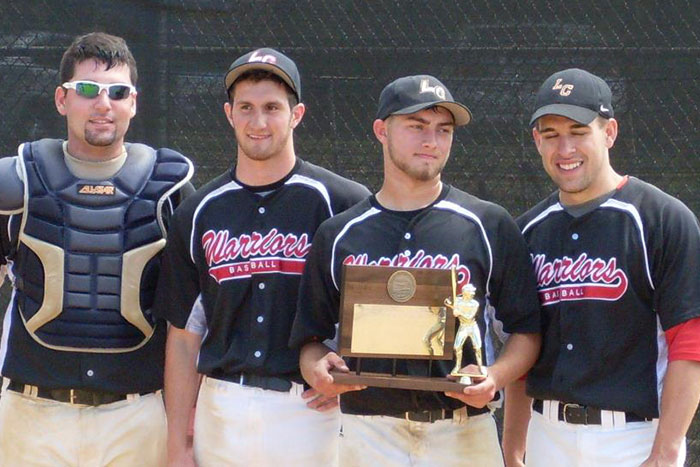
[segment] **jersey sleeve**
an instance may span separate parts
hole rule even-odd
[[[163,221],[167,230],[170,231],[170,223],[175,210],[185,199],[194,194],[196,190],[190,181],[187,181],[182,187],[169,196],[164,204],[163,215]]]
[[[700,316],[700,230],[698,220],[692,212],[678,200],[673,198],[660,210],[659,217],[649,221],[659,225],[648,225],[651,239],[650,251],[652,280],[654,284],[654,307],[658,314],[664,331],[690,319]]]
[[[328,239],[327,223],[323,223],[319,228],[316,234],[310,251],[307,257],[303,275],[301,280],[296,315],[291,332],[289,344],[291,348],[297,348],[312,340],[322,341],[328,339],[334,339],[339,314],[340,294],[333,284],[331,274],[331,245]]]
[[[191,232],[191,216],[188,212],[178,208],[173,216],[166,246],[161,259],[161,267],[153,312],[156,317],[165,319],[177,328],[184,329],[197,300],[200,290],[197,268],[190,255],[189,240]]]
[[[668,345],[668,360],[671,361],[681,360],[700,361],[700,318],[695,318],[675,326],[668,330],[665,334]]]
[[[346,183],[339,189],[337,189],[332,201],[333,207],[333,213],[336,215],[348,209],[371,195],[370,191],[363,185],[349,180],[345,180]]]
[[[10,243],[8,229],[10,216],[0,215],[0,286],[2,286],[7,273],[7,257],[10,251]]]
[[[178,193],[179,201],[180,203],[195,193],[196,189],[193,184],[189,180],[187,183],[181,187]]]
[[[24,183],[20,175],[18,160],[17,156],[13,157],[6,157],[0,158],[0,214],[4,214],[8,215],[22,212],[24,205]]]
[[[513,219],[504,211],[496,227],[492,240],[494,245],[493,258],[493,272],[490,287],[490,300],[495,309],[495,317],[503,326],[503,331],[509,334],[516,333],[540,333],[540,305],[537,293],[535,276],[529,252],[526,243]]]

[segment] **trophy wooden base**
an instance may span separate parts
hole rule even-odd
[[[464,372],[451,373],[450,375],[458,378],[458,381],[464,385],[470,385],[477,384],[481,380],[487,378],[487,368],[484,366],[479,366],[480,373],[462,373]],[[477,380],[476,382],[473,380]]]
[[[394,375],[379,373],[363,372],[359,375],[352,372],[348,373],[337,371],[330,371],[335,383],[344,384],[363,385],[367,386],[399,389],[422,390],[444,392],[460,392],[470,384],[463,384],[459,382],[441,378],[435,378],[401,375]]]

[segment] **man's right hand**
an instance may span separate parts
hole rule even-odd
[[[334,397],[345,392],[366,389],[367,386],[359,385],[338,384],[334,382],[333,377],[330,373],[331,369],[349,373],[349,369],[342,358],[321,343],[313,342],[304,346],[301,351],[300,360],[300,366],[303,377],[316,391],[326,397]]]
[[[202,336],[170,325],[166,344],[165,383],[164,391],[165,395],[165,403],[168,427],[167,454],[167,467],[192,467],[196,464],[193,459],[192,447],[188,439],[190,423],[197,395],[201,375],[197,373],[196,362]]]

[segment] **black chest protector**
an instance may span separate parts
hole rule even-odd
[[[111,178],[98,181],[77,179],[65,165],[61,141],[45,139],[23,145],[20,151],[20,165],[25,181],[24,210],[14,267],[20,315],[28,332],[40,345],[57,350],[96,352],[122,352],[131,351],[145,344],[154,333],[153,320],[150,313],[158,271],[158,254],[165,245],[165,228],[162,217],[165,203],[170,203],[170,197],[191,178],[193,169],[190,161],[179,153],[166,149],[155,150],[142,144],[127,144],[127,158],[122,168]]]

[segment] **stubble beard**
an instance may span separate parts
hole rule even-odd
[[[112,145],[116,140],[116,130],[107,132],[101,131],[95,131],[87,129],[85,131],[85,141],[89,144],[93,146],[104,147]]]
[[[271,137],[272,140],[268,146],[262,147],[258,144],[247,140],[247,136],[243,135],[243,138],[239,138],[236,131],[236,135],[237,143],[240,149],[249,159],[257,161],[264,161],[272,159],[283,151],[291,137],[292,129],[288,127],[285,135],[281,135],[281,139],[277,142],[274,141],[274,136]]]
[[[572,180],[567,180],[563,177],[558,176],[552,177],[553,180],[561,192],[574,195],[585,191],[592,185],[593,181],[588,174],[584,173],[576,179]]]
[[[447,158],[446,157],[442,164],[433,168],[429,166],[425,166],[417,168],[412,166],[405,161],[396,156],[390,139],[388,146],[388,150],[389,156],[395,166],[411,178],[417,181],[426,182],[434,179],[441,174],[447,162]]]

